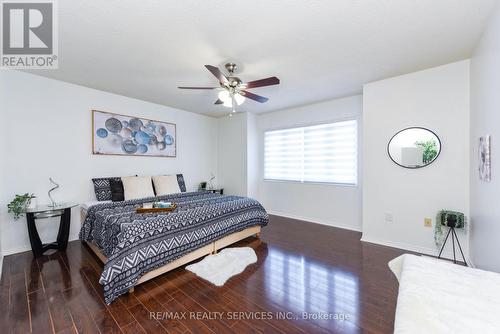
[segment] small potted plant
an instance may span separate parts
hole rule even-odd
[[[466,224],[466,219],[464,214],[460,212],[448,210],[442,210],[437,213],[435,228],[435,232],[434,236],[436,245],[437,247],[441,247],[445,235],[449,228],[464,229]]]
[[[27,193],[23,195],[20,195],[16,194],[14,199],[7,205],[8,209],[8,212],[13,214],[15,220],[18,220],[24,213],[26,209],[30,204],[32,199],[36,198],[37,197],[32,194]]]
[[[152,202],[152,207],[154,208],[158,208],[159,206],[159,199],[156,195],[154,198],[153,204]]]

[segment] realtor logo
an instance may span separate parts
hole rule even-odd
[[[3,0],[1,4],[2,31],[1,35],[2,39],[1,44],[1,68],[44,69],[53,69],[57,68],[57,19],[55,9],[55,2],[52,0],[24,2],[13,0]]]

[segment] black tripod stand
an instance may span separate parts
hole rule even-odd
[[[440,260],[442,252],[451,233],[451,237],[453,246],[453,262],[456,263],[455,246],[455,238],[458,245],[465,266],[467,266],[467,263],[464,256],[458,237],[455,231],[454,223],[453,226],[449,226],[449,230],[446,237],[442,247],[438,256],[438,260],[439,258]]]

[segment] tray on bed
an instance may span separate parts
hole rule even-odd
[[[142,207],[136,208],[136,213],[153,213],[166,212],[170,212],[176,209],[178,204],[174,203],[173,204],[171,207],[165,208],[146,208]]]

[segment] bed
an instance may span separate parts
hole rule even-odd
[[[433,258],[405,254],[389,262],[389,266],[399,280],[399,291],[396,312],[394,333],[431,333],[435,334],[444,333],[500,333],[500,274],[462,266],[433,259]]]
[[[108,305],[119,296],[132,290],[134,286],[220,249],[252,235],[259,235],[261,227],[266,226],[268,222],[268,215],[260,203],[253,199],[236,196],[228,196],[205,192],[185,192],[170,195],[155,197],[160,200],[178,203],[174,212],[139,214],[134,210],[143,204],[152,202],[155,198],[147,198],[116,202],[95,202],[82,206],[82,227],[80,233],[80,239],[86,242],[90,248],[104,263],[104,269],[99,281],[104,286],[104,298]]]

